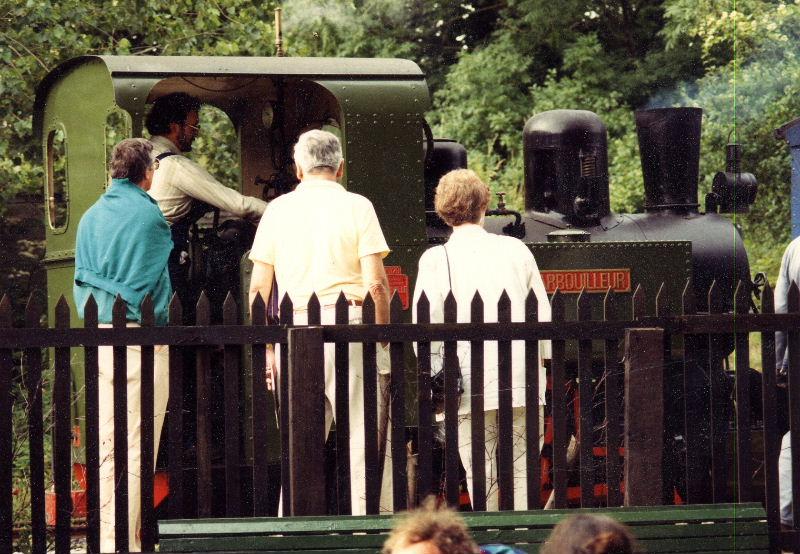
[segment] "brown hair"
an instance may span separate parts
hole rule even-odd
[[[541,554],[631,554],[635,552],[642,552],[630,531],[626,526],[607,516],[586,514],[577,514],[559,523],[554,529],[540,551]]]
[[[389,537],[383,545],[382,554],[391,554],[395,549],[423,542],[430,541],[444,554],[478,554],[479,548],[471,536],[462,518],[454,511],[446,507],[437,507],[435,498],[431,496],[426,499],[419,508],[404,515],[394,527]]]
[[[465,169],[458,169],[445,174],[439,181],[435,195],[435,210],[446,223],[452,227],[466,223],[478,223],[483,215],[489,202],[489,190],[474,171]]]
[[[145,124],[149,133],[153,136],[166,134],[170,132],[170,124],[173,123],[181,124],[185,122],[190,112],[199,112],[202,103],[195,97],[183,92],[176,92],[161,97],[156,100],[146,118]]]
[[[117,179],[122,179],[126,178],[137,184],[144,180],[146,172],[153,162],[151,157],[152,145],[148,140],[140,138],[133,138],[123,140],[114,147],[109,165],[111,173],[111,177]]]

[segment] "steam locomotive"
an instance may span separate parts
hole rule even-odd
[[[724,311],[733,310],[733,294],[738,282],[751,283],[749,263],[740,231],[723,213],[746,213],[756,196],[758,183],[752,174],[739,171],[740,145],[728,145],[726,171],[718,173],[706,198],[705,213],[699,210],[698,187],[702,109],[696,108],[663,108],[638,111],[635,115],[644,180],[645,208],[643,213],[619,214],[611,211],[607,154],[607,132],[602,120],[595,113],[579,110],[554,110],[538,114],[528,120],[523,131],[525,212],[518,213],[503,209],[491,211],[485,227],[491,232],[515,236],[529,244],[536,254],[538,244],[553,242],[621,242],[629,245],[651,241],[691,241],[691,275],[697,310],[707,310],[708,290],[714,282],[719,289]],[[453,168],[466,166],[466,150],[453,141],[433,141],[433,155],[426,167],[427,186],[426,205],[430,238],[434,241],[442,240],[446,227],[433,210],[433,192],[438,176]],[[621,256],[606,253],[591,262],[596,264],[611,261],[610,267],[633,268],[654,264],[632,251]],[[672,285],[672,295],[681,293],[686,280],[676,281],[674,276],[661,281]],[[661,284],[652,274],[632,282],[657,287]],[[547,253],[536,256],[545,272],[555,268],[549,266]],[[551,293],[560,283],[548,273],[545,282]],[[574,286],[558,287],[562,291],[574,291],[592,283],[585,280]]]
[[[433,195],[438,178],[451,169],[467,166],[467,152],[458,142],[433,138],[423,116],[431,101],[424,75],[413,62],[402,60],[297,58],[85,56],[64,62],[49,73],[38,87],[34,107],[34,129],[41,139],[45,163],[46,257],[50,314],[61,294],[71,302],[76,223],[105,189],[108,148],[122,138],[141,135],[147,106],[162,95],[184,91],[225,112],[235,128],[240,167],[237,187],[242,193],[270,199],[289,190],[294,175],[289,151],[299,133],[310,128],[327,128],[341,136],[346,158],[344,186],[372,200],[392,252],[385,261],[392,290],[398,294],[410,319],[409,301],[419,257],[429,245],[445,241],[449,231],[433,210]],[[720,287],[725,310],[730,310],[737,281],[750,282],[750,268],[740,232],[722,213],[743,212],[755,200],[757,184],[753,175],[739,171],[739,146],[728,146],[728,168],[716,176],[703,213],[699,210],[698,189],[701,109],[671,108],[636,112],[646,196],[644,214],[616,214],[610,210],[606,128],[598,116],[588,111],[557,110],[534,115],[523,130],[525,176],[523,213],[500,205],[488,213],[487,230],[518,237],[532,248],[548,289],[565,293],[568,318],[578,292],[603,295],[610,287],[622,299],[613,306],[620,318],[630,317],[632,290],[641,283],[654,294],[662,282],[667,288],[660,298],[672,313],[679,313],[684,284],[691,277],[699,310],[706,309],[706,292],[713,281]],[[235,290],[244,319],[250,267],[234,227],[225,225],[223,216],[195,234],[194,273],[209,287]],[[84,421],[82,390],[77,390],[73,419],[77,437]],[[83,383],[83,362],[79,352],[73,359],[73,383]],[[226,275],[224,288],[212,276]],[[82,458],[81,444],[77,444],[76,459]]]

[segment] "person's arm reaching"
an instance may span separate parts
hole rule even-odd
[[[363,256],[360,259],[362,278],[365,288],[373,298],[375,305],[375,315],[376,323],[381,324],[389,323],[389,291],[388,280],[385,271],[380,253]]]
[[[259,294],[264,303],[265,317],[268,302],[270,297],[273,280],[274,270],[273,266],[264,262],[254,261],[249,291],[249,304],[251,308],[257,293]]]
[[[242,195],[238,191],[224,186],[202,167],[193,161],[181,156],[174,156],[174,163],[180,163],[181,171],[176,172],[173,185],[180,189],[189,196],[240,217],[257,221],[263,213],[266,207],[266,202],[258,198]]]

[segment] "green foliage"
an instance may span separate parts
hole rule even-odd
[[[495,27],[499,15],[498,8],[503,4],[492,0],[475,0],[467,2],[456,2],[421,0],[289,0],[282,3],[286,15],[287,45],[289,54],[303,56],[400,57],[414,59],[425,72],[430,86],[437,89],[448,67],[456,61],[460,52],[468,51],[483,44]]]
[[[254,2],[250,0],[227,0],[223,3],[213,0],[178,0],[168,3],[152,0],[102,0],[87,2],[82,0],[44,1],[5,2],[0,9],[0,132],[0,183],[0,216],[10,200],[20,192],[39,193],[43,177],[39,139],[32,135],[32,114],[36,86],[48,71],[68,58],[86,54],[185,55],[272,55],[272,28],[271,11],[276,2]]]

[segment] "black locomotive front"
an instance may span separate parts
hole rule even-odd
[[[715,176],[712,191],[706,196],[705,211],[699,211],[698,190],[702,110],[698,108],[668,108],[637,111],[635,117],[643,172],[645,200],[643,212],[623,214],[611,211],[610,199],[606,126],[595,113],[579,110],[556,110],[540,113],[528,120],[523,131],[524,163],[524,209],[520,214],[501,206],[487,213],[486,227],[490,232],[517,236],[532,248],[550,294],[558,286],[560,276],[581,271],[588,279],[612,268],[628,273],[618,294],[623,307],[616,317],[630,319],[631,295],[637,285],[643,285],[650,299],[649,315],[654,315],[652,298],[664,282],[670,313],[679,314],[686,280],[691,277],[695,308],[700,312],[708,310],[708,291],[714,283],[720,303],[715,309],[733,311],[734,293],[739,282],[751,286],[750,266],[740,230],[724,213],[745,212],[755,199],[756,181],[752,175],[739,171],[739,145],[728,146],[728,167]],[[430,242],[445,241],[448,230],[433,212],[433,191],[440,176],[451,169],[466,166],[466,150],[453,141],[436,141],[426,167],[428,230]],[[682,414],[683,408],[706,423],[709,419],[708,388],[701,380],[684,405],[682,371],[669,371],[667,389],[674,392],[665,405],[670,414]],[[672,425],[665,434],[669,453],[686,449],[680,418],[667,416]],[[701,345],[695,355],[696,367],[687,369],[691,374],[708,378],[708,345]],[[683,494],[681,461],[672,459],[671,481],[675,491]],[[580,289],[557,288],[565,294],[568,319]],[[710,459],[702,459],[696,471],[710,472]],[[718,349],[725,357],[732,351],[733,343],[728,341]],[[693,491],[693,498],[709,497],[711,491]],[[701,424],[701,433],[707,438],[710,430],[708,424]],[[606,293],[604,288],[585,292]],[[602,303],[595,301],[596,312]],[[682,350],[683,343],[672,346]],[[673,493],[665,489],[665,498]]]

